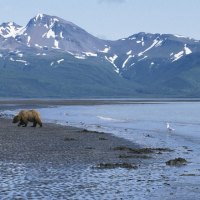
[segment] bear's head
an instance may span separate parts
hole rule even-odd
[[[13,119],[13,123],[16,123],[20,121],[20,119],[19,115],[16,115]]]

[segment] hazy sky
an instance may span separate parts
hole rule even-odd
[[[21,25],[26,25],[29,20],[38,13],[43,13],[51,15],[55,15],[70,21],[83,28],[90,33],[101,38],[112,39],[117,39],[129,36],[135,33],[143,31],[143,32],[160,33],[170,33],[188,36],[198,39],[200,39],[200,0],[0,0],[0,23],[9,21],[13,21]]]

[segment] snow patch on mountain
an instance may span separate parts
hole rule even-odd
[[[69,51],[66,52],[69,53],[69,54],[74,56],[75,54]]]
[[[144,46],[144,38],[142,36],[141,43],[142,41],[142,46]]]
[[[132,63],[130,66],[130,67],[135,65],[135,63]]]
[[[28,62],[24,60],[16,60],[16,62],[20,62],[26,64],[24,65],[28,65]]]
[[[186,44],[184,46],[185,54],[188,55],[192,53],[191,49],[188,48]]]
[[[172,62],[174,62],[178,60],[185,55],[188,55],[192,53],[191,49],[188,48],[186,43],[185,45],[184,43],[184,49],[176,54],[172,55],[174,54],[169,54],[174,57],[170,58],[172,59]]]
[[[130,59],[134,57],[134,55],[129,55],[128,57],[124,62],[122,66],[122,68],[124,68],[129,60]]]
[[[38,53],[35,55],[40,56],[46,56],[48,54],[44,53]]]
[[[31,37],[29,35],[27,38],[27,46],[30,47],[30,43]]]
[[[155,46],[156,47],[158,47],[162,45],[163,41],[164,40],[160,40],[160,42],[159,40]]]
[[[56,37],[55,32],[51,29],[46,33],[44,33],[42,37],[44,37],[48,38],[48,39],[52,37],[53,38],[55,38]]]
[[[109,61],[115,68],[115,72],[118,73],[119,73],[119,69],[114,62],[115,62],[115,61],[118,57],[115,53],[113,57],[110,56],[109,59],[106,55],[105,58],[105,59]]]
[[[13,62],[18,62],[23,63],[26,67],[29,63],[27,61],[19,59],[14,60],[11,56],[9,60]]]
[[[26,27],[23,27],[19,28],[16,32],[15,37],[18,36],[24,35],[27,36],[26,29]]]
[[[22,58],[23,57],[23,53],[18,53],[17,55],[19,55],[17,56]]]
[[[60,32],[60,38],[64,39],[63,32]]]
[[[38,19],[42,19],[43,18],[43,14],[39,13],[40,14],[37,14],[34,20],[37,21]]]
[[[85,55],[75,55],[74,57],[78,59],[86,59]]]
[[[42,48],[44,48],[38,44],[35,44],[35,47]]]
[[[96,57],[97,57],[97,54],[96,53],[88,52],[83,52],[85,55],[89,57],[89,56]]]
[[[144,56],[144,57],[138,60],[139,61],[141,61],[147,58],[149,56]]]
[[[64,59],[61,59],[56,62],[59,64],[62,62],[64,62]]]
[[[130,37],[129,40],[135,40],[137,38],[135,37]]]
[[[128,55],[130,55],[132,52],[132,50],[131,50],[126,53]]]
[[[0,35],[4,37],[5,38],[13,37],[14,38],[19,30],[21,29],[21,27],[17,25],[13,22],[9,22],[7,23],[3,23],[1,27],[0,25]]]
[[[187,37],[182,35],[174,34],[175,37],[180,38],[187,38]]]
[[[181,58],[184,54],[184,51],[180,51],[179,53],[175,54],[174,53],[174,58],[172,62],[174,62]]]
[[[155,39],[150,47],[149,47],[142,52],[139,53],[138,56],[142,56],[143,54],[151,49],[157,44],[158,44],[159,40]]]
[[[103,50],[99,50],[99,52],[106,53],[108,53],[110,49],[110,47],[107,47],[107,44],[106,46]]]
[[[60,49],[59,46],[59,41],[58,40],[54,40],[54,47],[51,48]]]

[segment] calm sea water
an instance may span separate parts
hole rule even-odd
[[[189,140],[199,144],[200,140],[200,103],[195,103],[173,103],[151,104],[133,104],[111,105],[85,106],[68,106],[48,108],[39,109],[41,113],[43,119],[47,121],[54,122],[66,125],[68,124],[80,127],[83,127],[94,130],[105,131],[112,133],[118,136],[126,138],[135,142],[136,136],[140,136],[145,133],[151,133],[159,137],[172,137]],[[171,128],[176,129],[172,132],[168,132],[166,123],[169,123]],[[143,140],[139,141],[142,142]]]
[[[153,200],[162,199],[170,200],[175,199],[186,200],[199,199],[200,181],[200,103],[196,102],[179,103],[132,104],[112,105],[84,106],[63,106],[39,109],[39,110],[44,121],[56,123],[64,125],[71,125],[91,130],[104,131],[126,139],[130,140],[143,146],[152,147],[168,147],[175,150],[173,153],[167,154],[159,160],[159,155],[153,159],[150,165],[142,167],[137,170],[126,170],[122,169],[106,170],[99,171],[86,166],[79,170],[75,168],[66,169],[64,168],[43,170],[45,166],[37,167],[7,163],[0,163],[2,168],[15,171],[15,176],[10,176],[3,174],[5,180],[4,187],[10,185],[12,192],[0,197],[16,197],[22,195],[26,199],[28,195],[34,198],[45,197],[52,199],[56,199],[58,194],[69,194],[71,199],[149,199]],[[165,161],[177,157],[185,157],[189,162],[185,167],[169,167],[165,165]],[[47,179],[51,180],[47,187],[41,183]],[[174,131],[168,131],[166,123],[170,124]],[[22,187],[18,188],[19,180]],[[8,111],[9,114],[18,111]],[[30,189],[30,180],[32,180],[31,185],[32,189]],[[37,190],[33,190],[37,185]],[[189,176],[182,176],[184,174]]]

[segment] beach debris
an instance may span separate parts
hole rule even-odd
[[[64,141],[75,141],[77,139],[73,138],[64,138]]]
[[[171,152],[172,150],[168,148],[133,148],[122,146],[118,146],[120,147],[116,147],[112,150],[125,151],[129,152],[127,153],[142,154],[149,154],[154,153],[167,152]]]
[[[113,169],[118,168],[133,169],[138,169],[138,166],[134,165],[136,164],[126,163],[101,163],[99,164],[94,168],[99,169]]]
[[[96,149],[93,147],[87,147],[84,149],[91,150]]]
[[[140,155],[130,154],[132,155],[128,154],[130,155],[123,154],[118,156],[120,157],[118,158],[124,159],[129,158],[142,159],[149,159],[152,157],[145,155]]]
[[[108,140],[106,138],[102,137],[100,137],[99,140]]]
[[[170,133],[171,132],[176,130],[171,127],[170,126],[170,125],[167,121],[166,125],[167,123],[167,129]]]
[[[183,158],[179,157],[179,158],[172,159],[166,162],[166,165],[173,166],[179,166],[186,165],[187,164],[187,160]]]
[[[80,132],[84,133],[88,133],[101,134],[106,134],[103,132],[95,131],[91,131],[86,129],[82,129]]]
[[[145,137],[154,138],[154,137],[149,134],[145,135]]]
[[[81,132],[87,133],[90,132],[89,130],[85,129],[84,128]]]
[[[191,173],[187,174],[186,173],[184,174],[179,175],[182,176],[200,176],[200,174],[195,174]]]

